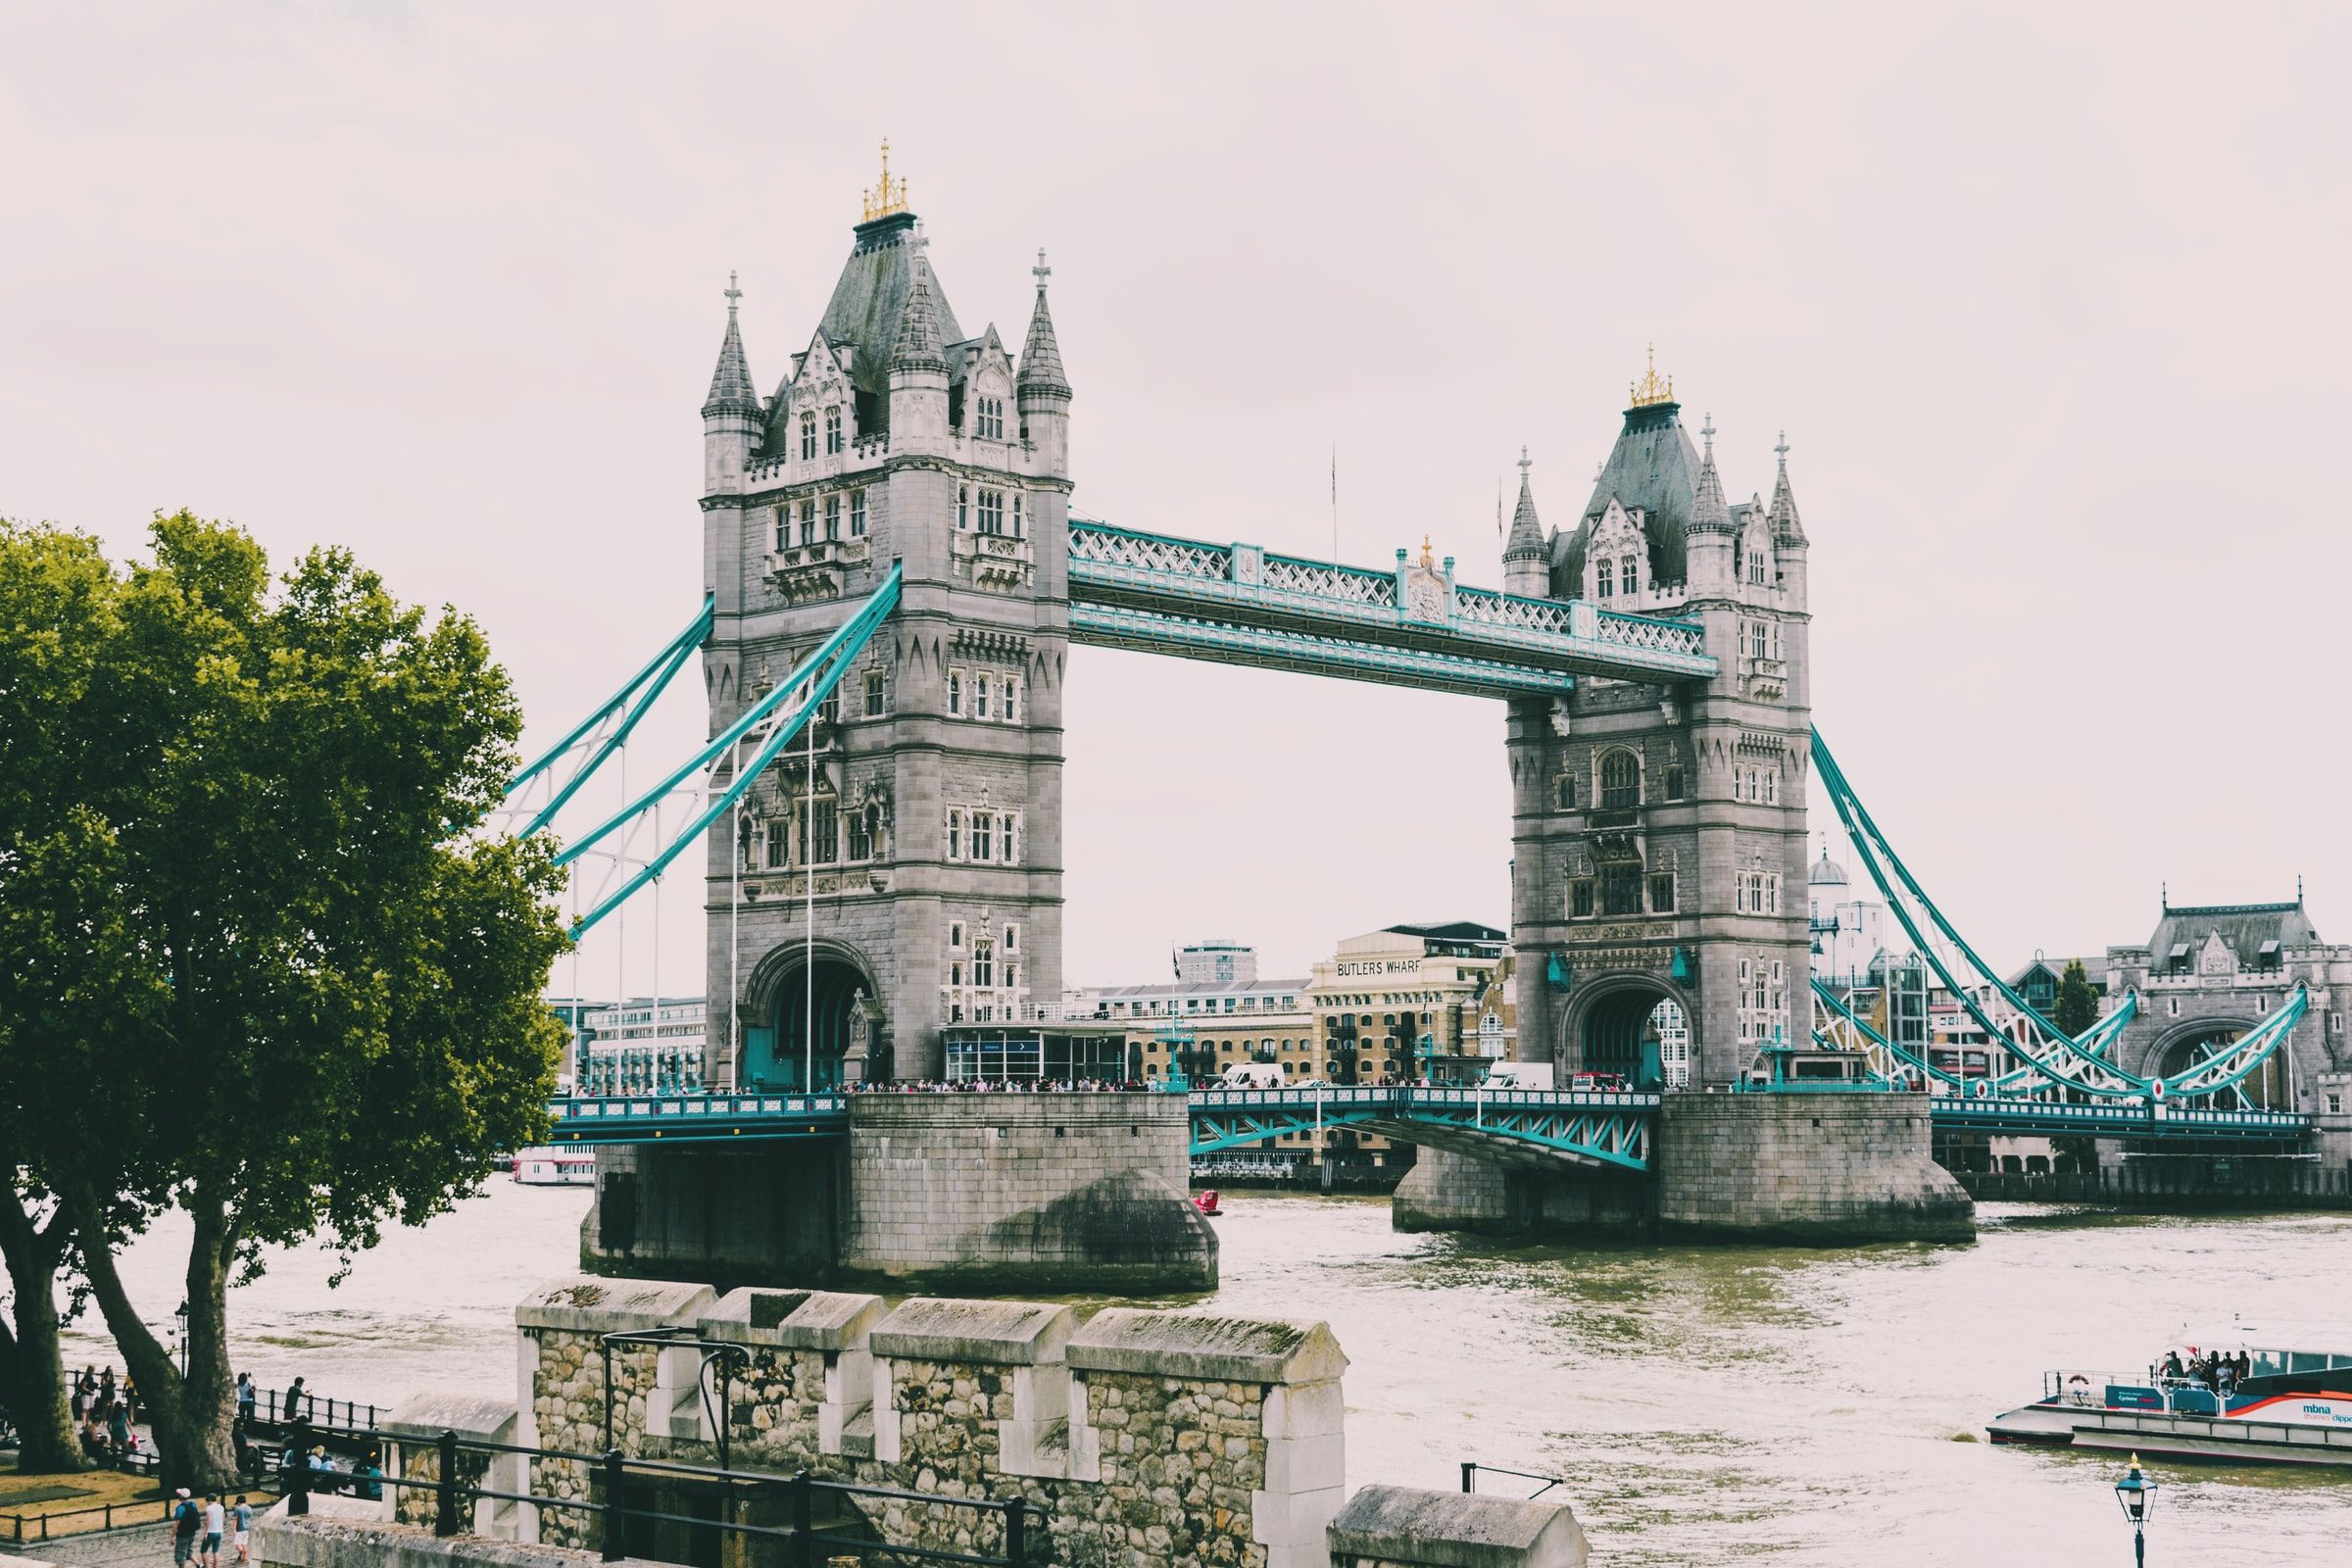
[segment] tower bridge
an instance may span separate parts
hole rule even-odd
[[[712,741],[614,816],[565,840],[583,930],[701,849],[710,1023],[703,1094],[564,1102],[558,1135],[604,1148],[586,1251],[636,1271],[803,1268],[879,1259],[901,1274],[987,1257],[1073,1258],[1167,1228],[1188,1153],[1276,1135],[1308,1114],[1349,1119],[1428,1147],[1409,1202],[1423,1220],[1596,1216],[1583,1179],[1650,1183],[1647,1213],[1706,1227],[1937,1236],[1967,1229],[1967,1199],[1928,1158],[1931,1124],[2093,1127],[2104,1135],[2301,1139],[2316,1106],[2307,1084],[2266,1112],[2206,1103],[2300,1039],[2303,1063],[2340,1067],[2334,1040],[2296,1031],[2335,973],[2302,978],[2290,1007],[2178,1067],[2111,1054],[2114,1037],[2065,1037],[1987,971],[1895,857],[1811,726],[1807,539],[1781,439],[1769,489],[1732,500],[1706,420],[1693,438],[1669,381],[1637,381],[1592,491],[1560,526],[1543,523],[1525,455],[1497,590],[1470,586],[1426,548],[1373,568],[1072,516],[1071,404],[1041,254],[1018,356],[992,326],[963,330],[912,214],[886,189],[858,225],[831,299],[769,391],[754,379],[731,286],[718,361],[704,407],[703,610],[640,675],[515,781],[513,826],[546,829],[699,649]],[[843,1095],[844,1086],[962,1076],[1008,1028],[1037,1038],[1026,1071],[1126,1078],[1124,1043],[1054,1013],[1062,977],[1062,704],[1074,644],[1425,688],[1502,702],[1513,814],[1512,934],[1523,1056],[1633,1076],[1642,1019],[1670,1001],[1691,1021],[1693,1094],[1500,1099],[1465,1091],[1362,1089],[1348,1097]],[[1957,992],[2031,1017],[2022,1069],[1993,1101],[1929,1102],[1934,1071],[1809,990],[1805,813],[1818,781],[1907,927]],[[1808,1041],[1861,1066],[1853,1093],[1748,1094],[1762,1062]],[[1171,1250],[1214,1257],[1194,1217]]]

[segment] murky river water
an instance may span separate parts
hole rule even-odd
[[[1601,1563],[1772,1562],[1808,1565],[2126,1563],[2132,1546],[2113,1498],[2114,1459],[1991,1447],[1982,1440],[1984,1420],[2032,1396],[2044,1365],[2136,1366],[2176,1324],[2258,1309],[2267,1316],[2352,1319],[2352,1217],[2140,1220],[1990,1210],[1977,1246],[1821,1252],[1775,1249],[1525,1246],[1392,1233],[1384,1200],[1232,1195],[1222,1221],[1222,1309],[1325,1317],[1348,1352],[1348,1478],[1454,1487],[1461,1459],[1562,1476]],[[512,1386],[512,1303],[542,1278],[571,1270],[585,1191],[520,1189],[503,1181],[423,1232],[395,1234],[332,1291],[326,1254],[287,1254],[231,1301],[240,1362],[270,1387],[301,1372],[317,1394],[392,1402],[416,1390]],[[2149,1542],[2151,1560],[2270,1567],[2352,1561],[2352,1473],[2156,1467],[2164,1488]],[[133,1253],[125,1272],[162,1316],[175,1303],[176,1233]],[[104,1358],[102,1340],[74,1338],[74,1359]]]

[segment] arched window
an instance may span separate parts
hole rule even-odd
[[[825,450],[828,455],[838,455],[843,449],[843,424],[841,408],[836,405],[827,408],[825,412]]]
[[[970,493],[968,485],[959,485],[957,495],[956,527],[961,531],[969,528],[969,501]]]
[[[1636,594],[1639,586],[1636,558],[1628,555],[1620,561],[1620,575],[1623,591],[1627,595]]]
[[[1564,810],[1572,810],[1576,808],[1576,780],[1572,774],[1563,774],[1555,780],[1555,809]]]
[[[1634,753],[1618,749],[1605,755],[1600,763],[1600,808],[1604,810],[1629,809],[1640,805],[1640,763]]]
[[[803,461],[812,461],[816,455],[816,423],[814,413],[804,413],[801,419],[801,457]]]
[[[1597,598],[1607,599],[1613,596],[1613,562],[1604,558],[1597,562],[1595,583],[1595,594]]]

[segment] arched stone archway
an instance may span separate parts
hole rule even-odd
[[[1638,1089],[1687,1086],[1692,1061],[1690,1004],[1672,985],[1651,975],[1626,974],[1600,977],[1585,985],[1564,1022],[1562,1060],[1570,1070],[1617,1073]]]
[[[756,968],[746,994],[743,1082],[746,1088],[768,1090],[830,1089],[850,1078],[888,1076],[882,1009],[871,968],[862,956],[845,944],[821,940],[811,946],[794,942],[770,951]]]
[[[2141,1075],[2170,1078],[2188,1071],[2256,1027],[2257,1019],[2207,1017],[2183,1020],[2160,1035],[2147,1048],[2138,1068]],[[2214,1102],[2226,1108],[2248,1107],[2294,1109],[2293,1094],[2282,1055],[2275,1053],[2269,1061],[2230,1091],[2225,1091]]]

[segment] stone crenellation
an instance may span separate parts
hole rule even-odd
[[[1326,1562],[1323,1529],[1344,1500],[1344,1355],[1324,1324],[1110,1308],[1080,1324],[1069,1306],[912,1298],[885,1314],[879,1298],[839,1293],[744,1289],[716,1298],[708,1288],[574,1278],[547,1285],[519,1307],[521,1406],[530,1413],[526,1444],[595,1453],[605,1445],[603,1335],[667,1325],[702,1346],[613,1348],[612,1442],[631,1455],[714,1463],[710,1405],[696,1390],[705,1353],[732,1353],[727,1411],[732,1465],[954,1497],[1027,1500],[1044,1519],[1056,1563],[1172,1568],[1191,1563],[1280,1568]],[[892,1498],[869,1504],[864,1523],[894,1544],[934,1550],[988,1551],[1000,1545],[1001,1513]],[[593,1502],[599,1485],[586,1466],[555,1459],[535,1465],[532,1491]],[[576,1547],[597,1540],[587,1514],[547,1507],[537,1521],[538,1540]]]

